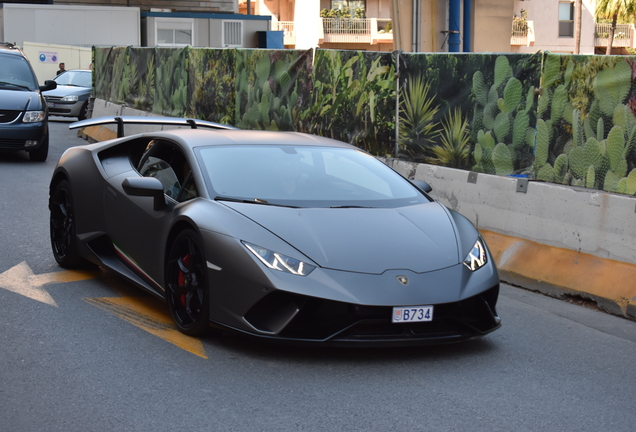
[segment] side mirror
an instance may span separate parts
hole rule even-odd
[[[426,193],[428,193],[432,191],[432,187],[425,181],[421,180],[410,180],[411,183],[418,188]]]
[[[52,80],[46,80],[44,85],[43,86],[39,86],[39,90],[41,91],[45,91],[52,90],[57,88],[57,84],[56,81]]]
[[[153,197],[154,200],[153,207],[155,211],[161,210],[166,207],[166,201],[164,196],[163,185],[159,180],[153,177],[131,177],[125,179],[122,183],[122,187],[127,194],[131,196],[149,197]]]

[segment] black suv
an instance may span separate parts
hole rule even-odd
[[[39,86],[36,76],[28,60],[23,52],[12,44],[0,41],[0,150],[24,150],[28,152],[31,160],[36,161],[45,161],[48,154],[49,141],[47,113],[47,107],[41,92],[56,88],[56,82],[51,80],[46,81],[44,86]]]

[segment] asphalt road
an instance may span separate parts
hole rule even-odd
[[[50,251],[48,235],[47,185],[57,160],[67,147],[86,143],[67,130],[68,120],[51,122],[51,152],[47,163],[30,162],[26,154],[0,153],[0,431],[405,431],[636,431],[636,323],[504,285],[498,307],[504,327],[482,339],[454,345],[422,348],[373,349],[284,348],[229,337],[197,339],[181,338],[170,325],[166,307],[109,274],[97,270],[89,274],[66,272],[57,266]]]

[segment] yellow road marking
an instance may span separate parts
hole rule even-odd
[[[109,312],[122,319],[178,347],[198,356],[206,359],[208,358],[202,343],[199,339],[192,337],[186,335],[177,330],[171,317],[167,312],[165,303],[152,297],[129,297],[107,298],[103,297],[101,298],[85,298],[84,300],[91,304]]]

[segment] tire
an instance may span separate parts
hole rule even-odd
[[[50,236],[52,249],[55,259],[60,266],[69,269],[79,267],[83,262],[77,251],[75,208],[74,207],[72,194],[68,181],[62,180],[57,184],[51,197],[50,210]]]
[[[78,116],[78,122],[87,118],[88,110],[88,101],[86,101],[81,108],[81,109]]]
[[[46,161],[48,155],[49,145],[49,134],[47,133],[46,137],[40,146],[35,150],[29,152],[29,157],[31,161],[41,162]]]
[[[209,333],[209,290],[207,278],[207,269],[201,240],[193,230],[185,230],[178,234],[170,248],[166,268],[166,298],[173,318],[179,330],[185,334],[193,336],[203,335]]]

